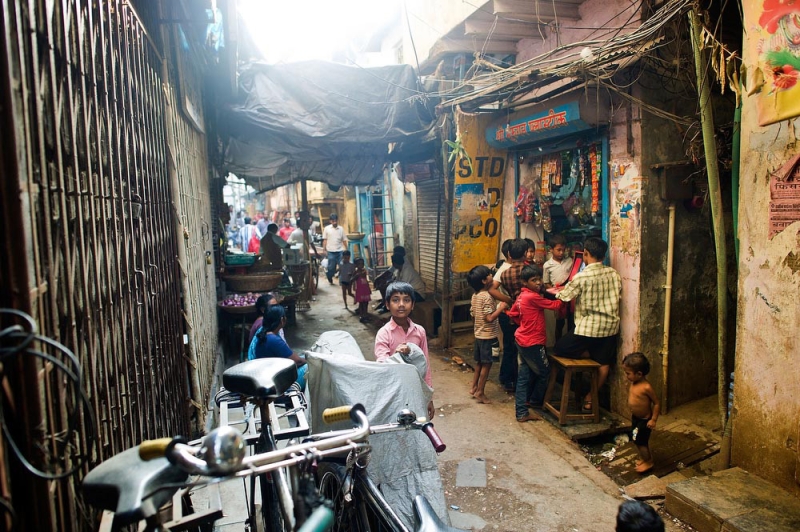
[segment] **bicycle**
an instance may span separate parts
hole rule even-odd
[[[369,476],[367,468],[370,449],[368,445],[350,452],[344,459],[335,457],[322,459],[317,468],[317,485],[321,496],[332,501],[334,508],[333,531],[378,531],[411,532],[387,502],[376,485]],[[396,422],[369,427],[369,434],[372,435],[411,430],[420,430],[427,435],[437,453],[443,452],[447,448],[435,431],[431,422],[425,421],[420,422],[413,411],[405,409],[398,413]],[[461,530],[443,525],[427,500],[421,496],[417,496],[414,501],[415,516],[420,525],[419,530],[434,530],[442,532],[454,532]],[[330,432],[311,436],[305,441],[313,441],[317,438],[329,437]]]
[[[113,528],[145,520],[151,530],[161,530],[163,523],[159,522],[157,509],[167,503],[178,490],[187,486],[187,468],[177,468],[164,461],[143,464],[139,458],[139,450],[149,453],[154,444],[144,443],[105,461],[87,475],[82,487],[86,501],[105,510],[114,511]],[[308,425],[304,416],[305,404],[298,393],[287,394],[297,378],[297,367],[292,360],[266,358],[241,363],[223,372],[223,385],[229,393],[238,394],[241,401],[253,404],[260,411],[261,432],[250,431],[248,436],[239,435],[242,447],[253,444],[257,456],[277,452],[277,441],[308,434]],[[287,465],[241,476],[251,476],[246,530],[275,532],[294,529],[299,510],[290,484],[300,484],[295,476],[290,477]],[[225,446],[239,445],[228,431],[236,429],[224,426],[210,433],[201,441],[192,442],[188,447],[202,449],[214,444],[221,449]],[[279,419],[289,414],[294,417],[289,430],[274,431]],[[227,470],[218,468],[201,473],[207,476],[224,477]],[[255,483],[257,478],[261,492],[261,505],[257,504],[255,498]],[[280,399],[285,402],[283,415],[277,414],[275,402]],[[155,442],[172,442],[173,438],[166,438]],[[185,440],[175,439],[175,444],[183,445]],[[184,523],[171,523],[173,527]]]

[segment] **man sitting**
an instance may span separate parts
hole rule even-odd
[[[407,263],[404,256],[394,254],[391,258],[393,268],[395,271],[395,281],[408,283],[414,288],[414,302],[424,301],[425,284],[420,275],[413,267],[410,263]]]

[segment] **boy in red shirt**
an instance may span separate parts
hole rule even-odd
[[[550,369],[545,347],[546,341],[545,309],[557,310],[564,304],[560,301],[546,299],[541,295],[542,283],[542,268],[537,265],[528,265],[523,268],[520,274],[523,286],[508,315],[520,325],[515,334],[515,339],[520,360],[515,398],[516,418],[518,422],[541,420],[541,416],[529,411],[527,401],[529,382],[533,387],[530,398],[531,407],[541,408],[548,381]]]

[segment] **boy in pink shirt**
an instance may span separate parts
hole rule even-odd
[[[395,353],[410,354],[410,349],[407,344],[415,344],[421,349],[428,363],[424,381],[432,388],[431,372],[426,333],[425,329],[421,326],[412,322],[409,317],[414,305],[414,289],[410,284],[402,282],[393,282],[386,289],[385,304],[391,314],[391,319],[380,329],[376,335],[374,352],[376,361],[381,362],[390,357]],[[429,401],[428,408],[428,418],[432,419],[435,412],[433,401]]]

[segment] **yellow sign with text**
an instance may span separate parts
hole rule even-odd
[[[507,163],[507,152],[490,147],[485,138],[485,132],[492,116],[467,114],[459,111],[456,115],[456,124],[458,152],[454,164],[454,176],[452,255],[452,269],[454,273],[466,272],[476,265],[495,263],[498,257],[502,216],[502,202]]]

